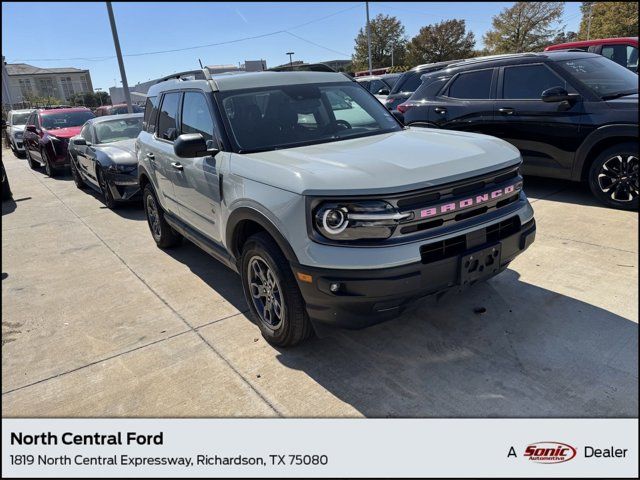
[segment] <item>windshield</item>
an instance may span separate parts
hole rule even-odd
[[[579,58],[565,61],[558,62],[558,64],[603,99],[610,98],[626,94],[637,93],[638,89],[638,76],[626,68],[606,58],[600,57]]]
[[[102,122],[98,122],[95,126],[96,140],[96,144],[102,144],[131,139],[135,139],[142,129],[142,117],[135,118],[117,119]]]
[[[80,126],[90,119],[95,117],[91,111],[74,111],[72,112],[60,112],[41,114],[41,123],[43,129],[50,130]]]
[[[11,119],[11,125],[25,125],[28,117],[29,117],[30,113],[15,113],[17,114],[12,114]]]
[[[334,84],[309,84],[278,86],[251,90],[239,90],[227,92],[221,94],[225,120],[240,151],[244,153],[292,147],[397,131],[402,128],[391,114],[372,96],[360,86],[352,82]]]

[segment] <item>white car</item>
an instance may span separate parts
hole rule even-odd
[[[21,109],[19,110],[12,110],[7,113],[6,135],[9,145],[15,156],[22,157],[25,153],[23,138],[24,130],[27,119],[34,109]]]
[[[371,93],[384,105],[387,97],[392,89],[395,83],[401,75],[401,73],[397,73],[393,74],[375,75],[368,76],[356,77],[355,80]]]

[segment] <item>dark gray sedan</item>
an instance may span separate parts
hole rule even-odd
[[[79,135],[71,138],[68,150],[69,160],[74,181],[77,187],[82,189],[88,186],[98,191],[102,195],[105,205],[112,209],[120,202],[139,198],[139,189],[137,177],[137,158],[134,150],[135,140],[142,128],[143,113],[105,116],[91,119],[84,124]]]

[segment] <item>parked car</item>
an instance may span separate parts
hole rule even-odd
[[[421,76],[428,73],[439,70],[453,63],[459,62],[460,60],[448,61],[419,65],[404,73],[398,78],[386,98],[384,104],[386,108],[392,111],[396,109],[398,105],[406,101],[421,84]]]
[[[139,197],[139,190],[137,170],[137,159],[134,147],[136,138],[142,129],[143,113],[99,117],[88,120],[83,126],[79,134],[71,138],[68,150],[68,162],[71,167],[72,176],[77,187],[82,189],[88,186],[101,193],[105,205],[110,208],[116,207],[119,202],[135,199]]]
[[[25,151],[23,143],[24,128],[28,117],[33,110],[31,109],[21,109],[19,110],[10,110],[7,114],[5,134],[7,142],[12,151],[16,157],[21,158],[24,156]]]
[[[380,101],[385,104],[387,97],[398,79],[403,75],[399,73],[392,74],[376,75],[355,77],[356,82],[360,84],[371,93]]]
[[[13,198],[13,196],[10,188],[9,181],[3,163],[0,159],[1,172],[2,194],[2,201],[7,201]]]
[[[395,316],[418,297],[477,282],[497,274],[532,243],[536,229],[532,209],[522,189],[519,150],[499,139],[467,133],[403,127],[390,112],[353,81],[338,73],[300,72],[259,72],[209,77],[205,80],[172,79],[151,86],[142,130],[137,140],[138,170],[146,216],[153,239],[161,249],[176,246],[184,236],[240,274],[250,314],[269,343],[281,346],[295,345],[308,337],[318,322],[357,329]],[[357,126],[346,120],[345,114],[358,119]],[[334,99],[343,99],[349,109]]]
[[[549,46],[544,51],[573,50],[580,50],[601,55],[606,57],[627,68],[632,71],[637,73],[638,61],[638,37],[622,37],[571,42]]]
[[[601,56],[589,53],[560,51],[535,54],[516,54],[459,63],[424,77],[423,82],[409,100],[398,107],[407,125],[418,125],[483,133],[507,140],[520,149],[524,160],[523,172],[527,174],[587,182],[595,196],[606,205],[621,209],[638,210],[638,77],[627,69]]]
[[[110,105],[106,105],[96,108],[95,113],[97,117],[103,116],[124,114],[128,114],[128,110],[127,105],[123,103],[123,104]],[[133,113],[144,113],[144,109],[138,105],[132,104]]]
[[[69,139],[79,133],[82,125],[89,119],[95,116],[89,109],[82,107],[75,107],[66,109],[36,110],[29,115],[25,128],[24,137],[24,142],[27,161],[30,167],[34,169],[43,164],[47,176],[55,176],[57,169],[68,166],[67,148]]]

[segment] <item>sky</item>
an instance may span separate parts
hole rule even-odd
[[[286,52],[294,51],[293,59],[314,62],[350,58],[358,30],[366,24],[365,2],[359,2],[222,3],[188,2],[114,3],[113,7],[128,81],[130,85],[178,72],[198,68],[198,58],[205,65],[236,64],[249,60],[265,59],[269,68],[289,61]],[[93,86],[107,90],[121,81],[105,2],[69,3],[59,2],[37,3],[2,2],[2,54],[8,63],[26,63],[40,67],[74,67],[90,70]],[[454,18],[465,18],[467,26],[476,35],[476,48],[482,48],[482,34],[491,27],[491,18],[514,2],[369,2],[371,19],[380,13],[396,16],[403,24],[409,39],[423,26]],[[580,20],[580,2],[566,2],[563,22],[567,30],[577,31]],[[148,54],[156,51],[181,50],[172,52]]]

